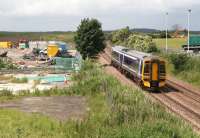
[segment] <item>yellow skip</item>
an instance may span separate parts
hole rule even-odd
[[[48,57],[55,57],[57,54],[59,50],[58,45],[48,45],[47,52]]]

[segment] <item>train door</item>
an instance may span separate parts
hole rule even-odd
[[[152,64],[152,78],[151,76],[153,82],[154,81],[158,81],[158,75],[159,77],[158,70],[158,63],[154,62]]]
[[[156,88],[160,87],[159,86],[159,61],[152,61],[151,66],[151,79],[150,86]]]

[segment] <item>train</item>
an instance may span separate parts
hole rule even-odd
[[[154,56],[150,54],[137,51],[121,46],[113,46],[115,47],[112,47],[111,66],[112,65],[117,68],[124,73],[133,79],[139,85],[143,88],[154,90],[158,90],[163,87],[165,86],[166,76],[166,64],[165,60],[161,59],[160,57]]]

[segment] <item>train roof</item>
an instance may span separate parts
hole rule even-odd
[[[126,54],[130,56],[140,58],[138,59],[143,59],[147,57],[151,57],[153,55],[146,53],[137,51],[129,49],[125,47],[121,46],[115,46],[112,48],[115,52],[116,51]]]

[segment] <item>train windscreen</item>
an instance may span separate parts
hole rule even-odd
[[[149,74],[150,72],[150,64],[146,62],[144,68],[144,74]]]
[[[162,63],[160,65],[160,72],[161,74],[165,74],[166,72],[165,65],[166,64]]]

